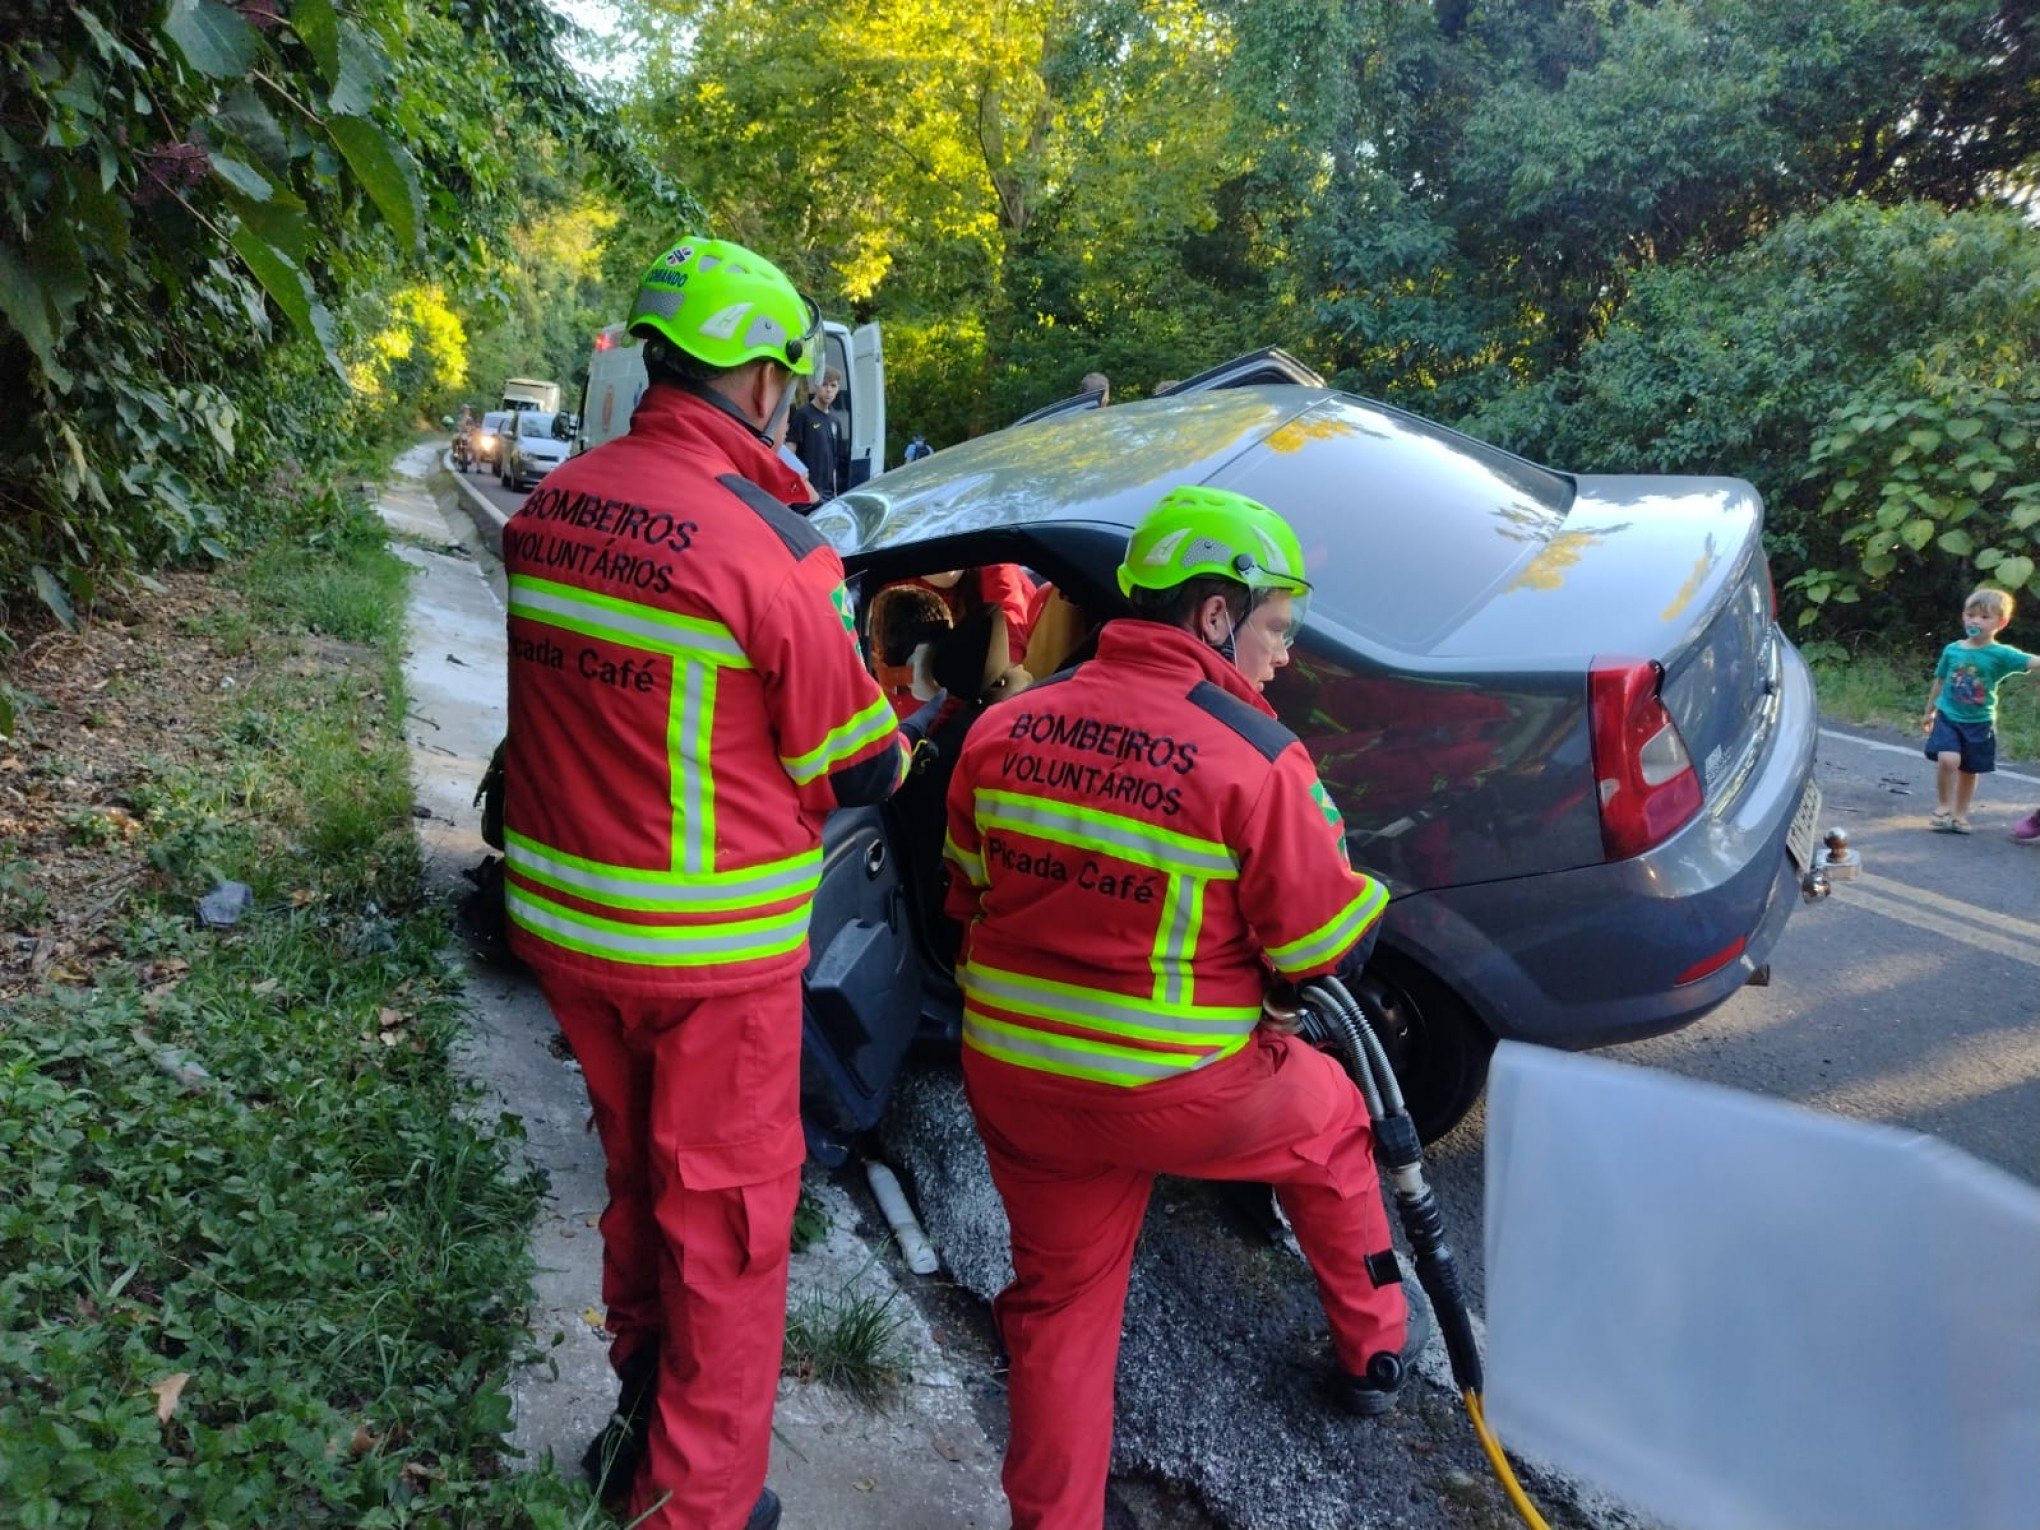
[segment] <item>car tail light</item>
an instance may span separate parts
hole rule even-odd
[[[1659,695],[1663,667],[1653,661],[1629,658],[1596,658],[1589,671],[1590,728],[1605,851],[1609,860],[1627,859],[1660,844],[1693,819],[1703,805],[1703,789],[1685,744]]]

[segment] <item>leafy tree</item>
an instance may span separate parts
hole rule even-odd
[[[562,23],[537,0],[362,0],[343,11],[330,0],[172,0],[158,11],[105,0],[23,0],[0,25],[0,369],[25,381],[29,400],[21,449],[0,472],[0,618],[26,590],[66,621],[110,579],[165,559],[218,553],[276,499],[271,479],[324,460],[347,438],[349,315],[386,311],[381,295],[415,287],[414,272],[462,270],[485,250],[513,211],[515,146],[589,121],[577,82],[554,51]],[[664,193],[613,126],[597,126],[612,178],[648,197]],[[359,358],[374,371],[377,321]]]

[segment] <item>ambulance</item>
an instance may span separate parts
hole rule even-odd
[[[880,328],[876,323],[855,328],[824,320],[825,352],[816,375],[829,368],[840,372],[845,382],[832,407],[839,439],[849,444],[847,485],[853,489],[884,471],[885,421],[884,370]],[[586,450],[626,433],[632,413],[648,384],[641,342],[616,323],[595,335],[582,402],[578,450]],[[796,379],[796,406],[806,400],[809,378]]]

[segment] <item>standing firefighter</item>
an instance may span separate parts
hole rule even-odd
[[[804,1148],[797,1099],[802,974],[823,817],[836,806],[883,800],[901,780],[908,751],[855,646],[840,560],[788,503],[805,496],[767,440],[794,376],[814,370],[820,318],[776,267],[733,243],[689,239],[647,270],[629,324],[645,342],[649,387],[624,436],[557,468],[505,528],[511,662],[506,818],[507,906],[514,950],[530,964],[584,1071],[607,1160],[603,1292],[623,1400],[585,1462],[648,1526],[710,1530],[777,1525],[779,1502],[764,1486],[782,1338],[790,1233]]]
[[[1168,493],[1134,530],[1118,577],[1136,616],[1105,627],[1095,659],[988,711],[963,748],[948,798],[951,911],[969,926],[958,976],[965,995],[964,1068],[969,1097],[1010,1222],[1015,1279],[994,1304],[1010,1364],[1011,1434],[1003,1475],[1017,1530],[1099,1526],[1110,1458],[1115,1361],[1133,1248],[1156,1173],[1273,1183],[1316,1274],[1349,1402],[1364,1415],[1389,1408],[1415,1344],[1381,1198],[1363,1099],[1333,1059],[1261,1022],[1268,983],[1356,970],[1370,948],[1387,893],[1347,864],[1340,822],[1301,743],[1277,722],[1259,690],[1282,664],[1309,589],[1297,536],[1273,511],[1232,492],[1186,486]]]

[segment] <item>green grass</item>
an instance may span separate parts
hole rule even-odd
[[[243,628],[225,622],[226,651],[246,651],[252,676],[201,723],[202,759],[155,767],[133,801],[158,876],[116,916],[87,986],[45,986],[0,1016],[0,1526],[563,1526],[598,1522],[585,1490],[548,1470],[512,1475],[502,1460],[508,1370],[526,1341],[527,1233],[542,1187],[517,1157],[518,1122],[481,1120],[450,1055],[461,1028],[459,980],[440,911],[424,902],[409,812],[398,648],[404,573],[362,511],[334,534],[256,552],[231,578],[249,597]],[[205,932],[193,922],[191,897],[222,877],[249,882],[257,904],[235,931]],[[0,899],[31,897],[12,862],[0,870]]]
[[[860,1286],[854,1278],[840,1291],[815,1290],[798,1294],[789,1302],[783,1370],[788,1374],[834,1387],[875,1406],[884,1404],[898,1386],[907,1360],[899,1334],[906,1315],[898,1309],[898,1291],[880,1295]]]
[[[1803,650],[1813,670],[1822,714],[1831,720],[1887,727],[1911,737],[1922,736],[1920,724],[1937,654],[1915,655],[1869,651],[1852,655],[1838,643],[1815,643]],[[2008,678],[2000,687],[1997,728],[2000,760],[2007,764],[2040,761],[2040,674]],[[2016,630],[2007,633],[2004,640],[2029,651],[2040,651],[2040,634],[2022,643]]]

